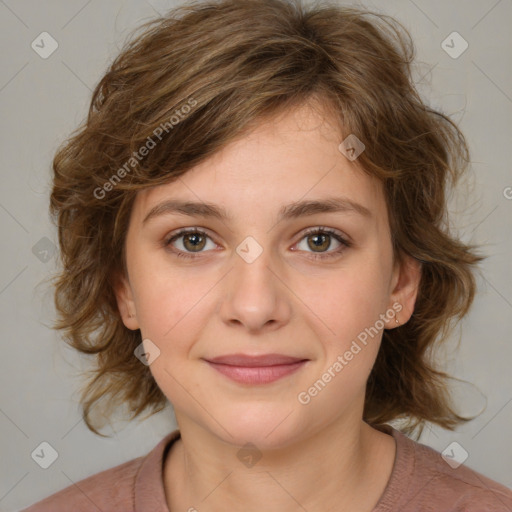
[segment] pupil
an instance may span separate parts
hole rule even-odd
[[[322,248],[322,244],[323,245],[327,247],[323,247],[324,249],[328,248],[329,244],[327,241],[327,245],[325,242],[328,237],[328,235],[321,234],[317,234],[312,236],[314,240],[312,248]]]
[[[201,239],[203,238],[202,235],[196,234],[190,234],[185,237],[185,240],[188,246],[189,244],[194,248],[202,248],[201,245]],[[204,240],[203,243],[204,245]]]

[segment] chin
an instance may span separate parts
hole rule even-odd
[[[244,410],[237,408],[230,413],[218,418],[220,423],[226,430],[219,425],[210,425],[225,442],[238,446],[243,446],[250,442],[261,450],[267,450],[283,448],[292,443],[304,433],[306,422],[296,414],[292,407],[286,408],[282,406],[276,407],[268,407],[269,404],[258,403],[254,408],[249,406]]]

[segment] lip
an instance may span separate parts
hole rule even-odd
[[[300,358],[288,356],[280,354],[246,355],[247,354],[236,353],[238,354],[231,354],[208,359],[206,359],[208,362],[234,366],[253,367],[265,367],[279,365],[284,365],[296,363],[305,360],[305,358]]]
[[[304,366],[308,359],[294,357],[278,354],[269,354],[253,356],[242,354],[232,354],[204,360],[214,369],[230,379],[239,383],[254,385],[271,383],[292,374]]]

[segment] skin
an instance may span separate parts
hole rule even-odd
[[[382,336],[382,329],[306,406],[298,402],[298,393],[308,390],[351,345],[352,341],[396,303],[400,303],[399,322],[406,323],[413,312],[421,273],[419,263],[407,257],[399,266],[393,257],[388,216],[381,184],[358,168],[357,160],[351,162],[337,149],[342,139],[328,112],[309,102],[265,121],[175,181],[137,193],[126,238],[127,275],[120,280],[115,292],[123,321],[129,329],[140,329],[144,339],[150,339],[161,351],[149,368],[157,383],[173,405],[181,437],[170,450],[164,464],[164,484],[169,510],[216,511],[220,510],[273,511],[371,511],[381,497],[391,474],[396,447],[392,437],[371,427],[362,420],[366,381],[374,364]],[[300,370],[273,383],[253,386],[235,383],[210,367],[203,359],[234,353],[257,354],[280,353],[310,360]],[[368,208],[369,218],[354,212],[325,213],[279,221],[276,216],[281,206],[303,199],[321,199],[335,195],[347,198]],[[152,207],[170,198],[213,203],[225,207],[232,220],[168,213],[142,222]],[[346,248],[332,236],[316,251],[306,229],[320,227],[331,228],[352,242]],[[196,253],[189,237],[183,236],[166,248],[163,243],[180,229],[199,228],[209,235]],[[238,255],[235,249],[250,235],[264,250],[251,264]],[[241,462],[236,452],[249,441],[262,457],[251,468]],[[192,259],[179,258],[169,247],[196,256]],[[342,251],[332,258],[314,259],[315,254],[333,254],[342,247]],[[390,329],[398,326],[392,317],[384,326]]]

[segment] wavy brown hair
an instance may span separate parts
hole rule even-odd
[[[142,340],[140,330],[132,331],[124,327],[113,290],[118,276],[125,271],[124,243],[132,205],[137,191],[173,181],[244,133],[253,124],[315,98],[322,102],[339,125],[341,140],[352,132],[367,146],[357,160],[364,171],[382,181],[389,216],[395,258],[408,254],[422,263],[422,275],[414,312],[408,323],[384,332],[381,347],[368,381],[363,419],[371,425],[403,419],[402,431],[410,434],[429,421],[451,430],[469,418],[460,416],[453,407],[447,385],[448,375],[434,367],[432,349],[447,340],[454,324],[468,312],[475,294],[474,266],[484,258],[450,234],[447,213],[447,191],[455,186],[469,164],[469,151],[463,134],[448,116],[425,105],[415,87],[411,72],[416,49],[406,28],[394,19],[376,12],[324,2],[307,7],[298,0],[226,0],[190,3],[140,25],[95,88],[86,121],[61,145],[53,160],[54,178],[50,209],[58,228],[62,270],[55,278],[55,301],[58,317],[55,328],[62,329],[66,342],[82,353],[94,355],[94,367],[81,395],[84,420],[90,430],[101,436],[93,411],[102,404],[107,416],[119,406],[127,406],[132,419],[148,409],[152,415],[166,407],[167,400],[147,368],[133,354]]]

